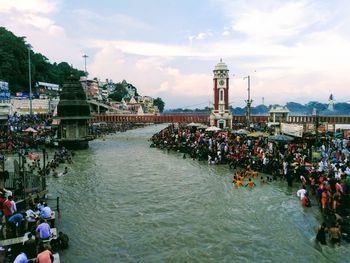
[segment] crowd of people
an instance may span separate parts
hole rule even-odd
[[[340,244],[341,237],[350,240],[350,161],[349,157],[350,145],[349,138],[337,138],[327,137],[320,140],[300,138],[294,141],[277,142],[272,140],[268,136],[252,137],[247,134],[238,134],[233,131],[208,132],[200,128],[182,125],[177,126],[171,125],[151,137],[151,146],[169,150],[173,150],[183,153],[184,158],[188,155],[194,159],[205,160],[211,165],[220,164],[227,164],[236,171],[232,181],[235,187],[246,186],[251,188],[255,186],[254,180],[258,180],[258,172],[261,172],[260,183],[267,183],[278,179],[285,180],[291,188],[294,183],[300,185],[300,189],[296,194],[300,199],[301,205],[305,207],[311,207],[313,202],[319,206],[324,219],[324,223],[318,232],[327,231],[330,235],[330,241],[335,244]],[[313,151],[318,152],[321,157],[317,160],[312,158]],[[322,245],[326,242],[322,238],[317,238]],[[323,235],[318,233],[317,237]]]
[[[11,191],[1,187],[0,192],[0,213],[1,231],[2,239],[9,239],[19,237],[23,237],[24,241],[19,251],[11,251],[14,262],[28,262],[28,259],[36,258],[38,262],[51,262],[49,261],[44,261],[52,258],[52,253],[58,250],[67,248],[69,239],[67,235],[60,232],[57,237],[56,234],[52,229],[55,218],[55,214],[45,201],[32,199],[27,209],[22,211],[17,211],[16,203],[13,199]]]
[[[36,198],[30,193],[25,203],[25,209],[19,210],[17,209],[15,192],[4,188],[0,188],[0,222],[1,226],[0,233],[1,239],[9,239],[19,237],[23,237],[24,241],[20,251],[12,251],[12,255],[17,259],[13,262],[28,262],[25,260],[36,258],[38,262],[50,262],[45,260],[52,257],[52,253],[60,249],[67,248],[69,239],[67,235],[59,231],[58,236],[53,236],[52,226],[55,219],[55,214],[49,206],[44,200]],[[40,160],[35,154],[29,153],[27,155],[32,157],[27,159],[28,172],[37,174],[40,176],[47,176],[51,175],[56,176],[60,164],[71,163],[74,152],[70,151],[65,148],[62,148],[54,153],[52,160],[47,163],[44,169],[40,164]],[[62,173],[68,174],[68,168],[66,165]]]

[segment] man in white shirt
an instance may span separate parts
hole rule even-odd
[[[297,195],[300,199],[301,200],[302,200],[307,192],[304,186],[303,188],[297,191]]]

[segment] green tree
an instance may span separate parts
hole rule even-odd
[[[154,98],[154,105],[157,106],[160,112],[163,112],[165,104],[163,100],[159,97],[158,96],[155,100]]]
[[[30,45],[26,42],[25,37],[18,37],[4,27],[0,27],[0,79],[9,82],[10,89],[12,93],[19,91],[29,91],[29,79],[28,68],[29,70],[28,48]],[[30,49],[29,49],[31,61],[31,75],[32,87],[34,87],[36,82],[40,81],[54,83],[62,85],[68,76],[72,74],[79,77],[84,75],[83,71],[74,68],[65,62],[51,64],[45,56]]]
[[[109,99],[110,98],[115,101],[119,101],[120,102],[128,93],[128,92],[123,84],[119,83],[118,83],[114,86],[116,87],[114,91],[109,95]]]

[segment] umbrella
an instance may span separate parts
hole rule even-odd
[[[202,125],[200,123],[196,123],[192,122],[186,125],[189,127],[197,127]]]
[[[265,132],[257,131],[258,132],[253,132],[246,135],[249,137],[256,137],[254,138],[261,137],[268,137],[269,135],[269,134]]]
[[[247,130],[243,129],[239,129],[239,130],[233,132],[240,135],[247,135],[249,132]]]
[[[208,126],[203,124],[197,127],[199,129],[204,129],[208,128]]]
[[[211,126],[207,128],[206,131],[220,131],[221,129],[215,126]]]
[[[30,127],[28,128],[23,131],[28,132],[36,133],[38,132],[34,129]]]
[[[269,140],[279,142],[289,142],[293,140],[295,138],[286,135],[280,134],[276,135],[270,136],[269,137],[268,136]]]

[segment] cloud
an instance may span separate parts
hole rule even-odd
[[[214,35],[213,34],[209,29],[207,32],[201,32],[195,35],[188,36],[190,37],[188,38],[190,41],[197,40],[203,40],[208,38]]]
[[[193,51],[190,46],[180,45],[169,45],[165,44],[148,42],[140,41],[116,40],[109,41],[105,40],[94,39],[88,42],[91,47],[102,48],[107,45],[112,45],[121,50],[125,53],[140,55],[147,56],[174,57],[179,56],[195,56],[200,54]]]
[[[208,30],[201,30],[204,24],[192,24],[180,29],[172,23],[167,24],[169,31],[180,37],[176,41],[163,38],[156,24],[164,20],[163,14],[151,19],[133,12],[128,12],[128,8],[117,9],[124,12],[110,14],[99,12],[97,8],[91,9],[88,4],[76,10],[63,10],[61,1],[38,0],[28,1],[8,1],[0,0],[0,23],[19,36],[25,35],[35,51],[40,52],[53,61],[66,61],[79,68],[84,69],[84,61],[81,56],[85,53],[89,56],[87,67],[91,77],[108,78],[117,82],[125,79],[135,85],[142,94],[163,98],[168,105],[188,105],[212,98],[212,70],[221,56],[227,64],[231,75],[236,74],[236,78],[231,78],[230,100],[236,105],[243,105],[247,95],[247,83],[241,77],[252,74],[252,97],[257,105],[263,96],[266,103],[276,103],[287,100],[306,101],[327,98],[331,92],[337,97],[341,97],[350,82],[348,71],[350,67],[350,54],[348,50],[350,43],[349,27],[350,19],[347,14],[350,4],[338,0],[331,3],[308,0],[302,1],[215,0],[216,11],[221,18],[205,25]]]
[[[60,1],[51,0],[53,1],[44,0],[17,0],[13,1],[5,0],[0,0],[0,11],[1,13],[6,12],[23,12],[38,13],[47,14],[56,11],[60,2]]]
[[[152,27],[143,21],[129,15],[124,14],[120,13],[114,14],[100,14],[96,12],[81,8],[73,11],[74,17],[80,17],[76,22],[78,23],[80,30],[85,30],[91,34],[93,32],[98,34],[105,31],[108,35],[111,32],[124,32],[128,30],[144,30],[148,31],[152,30]],[[103,25],[103,27],[100,26]]]
[[[92,59],[92,61],[89,65],[88,70],[94,76],[100,76],[103,80],[107,78],[119,83],[124,79],[136,86],[140,94],[156,97],[161,96],[165,102],[173,101],[175,97],[181,98],[185,101],[189,101],[194,98],[203,96],[209,99],[212,88],[211,86],[212,80],[211,74],[187,74],[176,68],[170,65],[174,59],[169,58],[155,57],[132,56],[124,53],[114,45],[106,45],[104,48],[100,49]],[[177,105],[174,102],[173,106]]]
[[[65,29],[56,22],[53,18],[55,13],[59,11],[61,6],[61,1],[41,0],[25,1],[27,0],[9,1],[0,0],[0,23],[15,34],[21,36],[26,36],[26,41],[32,45],[34,52],[39,52],[48,57],[51,62],[55,61],[57,62],[66,61],[69,63],[77,65],[82,64],[82,58],[76,55],[81,53],[80,44],[75,41],[74,38],[67,36]]]

